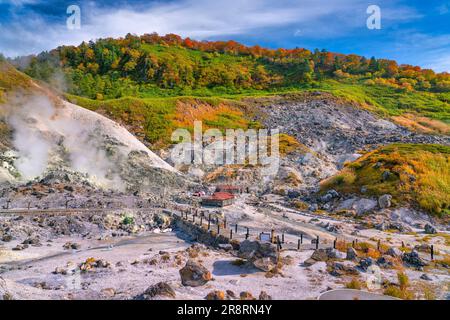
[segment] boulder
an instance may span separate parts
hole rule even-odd
[[[387,194],[380,196],[378,199],[378,204],[381,209],[383,209],[391,207],[392,196],[388,194]]]
[[[372,211],[376,208],[377,204],[377,202],[371,199],[367,199],[363,198],[358,200],[353,204],[354,209],[358,215],[362,215],[368,213]]]
[[[346,275],[358,275],[359,273],[354,266],[349,265],[344,263],[334,262],[329,267],[329,273],[333,276],[338,277]]]
[[[116,290],[113,288],[105,288],[101,290],[101,293],[105,296],[111,298],[115,296],[116,294]]]
[[[245,259],[249,261],[257,268],[264,271],[271,271],[276,267],[278,259],[278,253],[275,245],[271,243],[266,242],[245,240],[246,241],[241,242],[238,253],[239,257]]]
[[[240,293],[240,300],[255,300],[255,299],[251,293],[247,291],[245,291]]]
[[[347,249],[346,258],[346,260],[352,260],[354,261],[358,259],[358,256],[356,250],[353,248],[351,247]]]
[[[207,294],[206,299],[207,300],[225,300],[225,294],[224,292],[219,290],[215,290]]]
[[[147,288],[144,292],[144,293],[134,299],[139,300],[148,300],[153,298],[157,296],[161,296],[171,298],[176,298],[176,294],[174,290],[171,285],[170,285],[166,282],[160,282],[158,283],[153,285]]]
[[[266,257],[264,258],[260,258],[253,261],[253,265],[257,268],[263,271],[267,272],[271,271],[277,267],[276,260],[270,257]]]
[[[425,228],[425,233],[428,234],[436,234],[437,232],[436,228],[429,224],[426,224],[424,230]]]
[[[421,279],[427,281],[432,281],[432,279],[425,273],[421,275],[420,278]]]
[[[367,271],[368,268],[373,265],[373,259],[369,257],[368,258],[364,258],[360,260],[359,268],[364,271]]]
[[[259,296],[259,300],[272,300],[272,297],[269,295],[268,295],[266,291],[261,291],[261,292]]]
[[[202,265],[192,260],[188,260],[185,266],[179,271],[181,278],[182,284],[185,286],[197,287],[205,284],[212,279],[211,273]]]
[[[416,250],[414,250],[409,253],[405,253],[402,258],[403,262],[408,265],[419,269],[423,267],[429,265],[421,258]]]
[[[305,260],[303,264],[307,267],[312,265],[315,263],[320,261],[325,262],[334,259],[343,259],[345,258],[344,254],[335,249],[331,248],[327,248],[325,249],[319,249],[315,250],[309,259]]]
[[[384,268],[392,268],[394,265],[392,261],[392,257],[390,256],[384,255],[377,259],[376,264],[381,267]]]
[[[392,257],[401,257],[403,256],[403,252],[397,248],[393,247],[389,248],[386,252],[386,254]]]

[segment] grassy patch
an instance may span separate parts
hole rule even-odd
[[[367,195],[380,196],[384,194],[392,194],[394,203],[415,202],[422,210],[441,216],[450,214],[450,170],[450,147],[438,145],[410,144],[392,144],[369,153],[349,164],[338,174],[322,182],[322,190],[335,189],[343,193],[352,194],[359,194],[362,186],[367,187]]]

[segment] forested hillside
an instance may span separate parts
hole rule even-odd
[[[129,34],[125,38],[115,39],[102,39],[77,46],[63,46],[49,52],[45,52],[33,57],[20,58],[14,61],[16,65],[32,77],[49,82],[61,81],[61,69],[70,93],[94,99],[109,99],[132,95],[141,97],[173,95],[208,95],[249,93],[257,91],[277,91],[298,88],[318,88],[324,80],[333,79],[343,82],[354,82],[370,86],[385,86],[402,92],[425,91],[436,93],[444,93],[450,91],[450,74],[444,73],[438,74],[431,70],[424,70],[419,67],[407,65],[399,65],[394,61],[333,53],[322,50],[311,51],[299,48],[290,50],[282,49],[275,50],[265,49],[258,46],[248,47],[233,41],[221,42],[199,42],[172,34],[161,36],[154,34],[146,34],[140,37]],[[447,94],[445,101],[450,100]]]

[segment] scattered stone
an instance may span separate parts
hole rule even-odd
[[[428,281],[432,281],[432,279],[425,273],[421,275],[420,278],[420,279]]]
[[[393,257],[401,257],[403,256],[403,252],[399,249],[394,247],[392,247],[387,250],[386,254]]]
[[[388,194],[387,194],[380,196],[378,199],[378,204],[381,209],[383,209],[391,207],[392,196]]]
[[[409,253],[405,253],[402,258],[403,262],[412,267],[414,267],[419,269],[423,267],[429,265],[421,258],[416,250],[414,250]]]
[[[116,290],[113,288],[105,288],[101,290],[101,293],[105,296],[110,297],[110,298],[115,296],[116,294]]]
[[[360,260],[359,268],[364,271],[368,271],[367,270],[371,265],[373,265],[373,259],[369,257],[368,258],[364,258]]]
[[[13,237],[11,235],[7,234],[6,234],[2,236],[2,241],[4,242],[8,242],[12,241]]]
[[[156,284],[149,287],[141,294],[135,297],[134,296],[134,300],[150,300],[158,296],[166,297],[171,298],[176,298],[176,294],[173,288],[166,282],[160,282]]]
[[[212,279],[211,273],[202,265],[192,260],[188,260],[185,266],[179,271],[181,278],[182,284],[185,286],[197,287],[205,284]]]
[[[263,271],[268,272],[274,270],[277,266],[275,261],[270,257],[266,257],[264,258],[260,258],[253,261],[253,265],[257,268]]]
[[[53,274],[57,274],[66,275],[68,274],[68,270],[64,268],[60,267],[56,267],[54,271],[53,270]]]
[[[429,224],[426,224],[424,230],[425,228],[425,233],[428,234],[436,234],[437,232],[436,228]]]
[[[269,271],[273,269],[273,266],[276,266],[278,256],[276,246],[273,244],[268,242],[252,241],[246,240],[241,242],[238,254],[240,258],[246,259],[252,263],[255,267],[264,271]]]
[[[219,290],[215,290],[207,294],[206,299],[207,300],[225,300],[225,294],[224,292]]]
[[[359,273],[354,266],[352,266],[342,263],[337,262],[333,262],[329,267],[329,273],[333,276],[338,277],[346,275],[358,275]]]
[[[93,271],[96,268],[106,268],[110,267],[110,263],[102,259],[95,260],[97,259],[90,257],[92,258],[89,258],[79,266],[80,271],[85,272],[89,271]]]
[[[346,260],[350,260],[354,261],[358,259],[358,256],[356,250],[354,248],[350,247],[351,248],[347,248],[346,259]]]
[[[233,250],[233,246],[230,244],[219,244],[218,247],[223,250],[229,252],[227,251],[231,251]]]
[[[268,295],[266,291],[261,291],[259,296],[259,300],[272,300],[272,297],[269,295]]]
[[[27,244],[19,244],[15,247],[11,249],[14,251],[20,251],[25,249],[29,247],[28,246]]]
[[[245,291],[240,293],[240,300],[255,300],[255,299],[251,293],[247,291]]]
[[[419,244],[421,245],[416,245],[414,248],[414,250],[421,252],[427,252],[427,253],[431,252],[431,246],[427,244]]]
[[[382,174],[382,179],[383,181],[387,181],[391,176],[391,172],[386,170],[386,172],[385,170]]]
[[[37,246],[41,245],[39,239],[35,237],[32,237],[28,238],[21,243],[25,245],[30,245]]]
[[[231,290],[226,290],[227,298],[230,299],[236,299],[236,297],[235,293]]]
[[[376,264],[381,267],[384,268],[392,268],[394,265],[392,261],[392,257],[390,256],[386,256],[386,255],[377,259]]]
[[[81,246],[79,244],[70,242],[68,242],[64,244],[63,247],[66,250],[71,250],[69,249],[77,250],[81,248]]]

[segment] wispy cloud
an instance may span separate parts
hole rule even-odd
[[[37,53],[61,45],[76,44],[103,37],[119,37],[130,33],[139,34],[156,32],[160,34],[173,33],[198,39],[251,38],[267,39],[266,43],[279,43],[278,38],[283,38],[285,43],[297,43],[314,42],[322,44],[346,37],[356,42],[361,40],[369,43],[375,41],[366,31],[367,7],[370,3],[365,0],[342,0],[338,1],[320,0],[218,0],[174,0],[166,2],[156,1],[98,1],[94,2],[86,0],[81,2],[82,26],[81,30],[68,30],[65,24],[67,4],[73,4],[68,1],[55,1],[58,5],[52,5],[45,1],[37,0],[14,0],[6,2],[13,5],[8,23],[0,25],[0,51],[9,56]],[[392,29],[395,34],[402,24],[420,20],[423,16],[418,8],[405,4],[405,0],[377,0],[382,10],[382,23],[384,31]],[[426,43],[436,51],[442,49],[444,45],[435,46],[431,40]],[[386,48],[385,52],[389,52],[397,44],[383,43]],[[405,41],[403,48],[414,45]],[[357,37],[365,31],[364,40]],[[423,43],[422,39],[416,39],[417,43]],[[293,41],[286,41],[289,36]],[[0,4],[6,1],[0,0]]]

